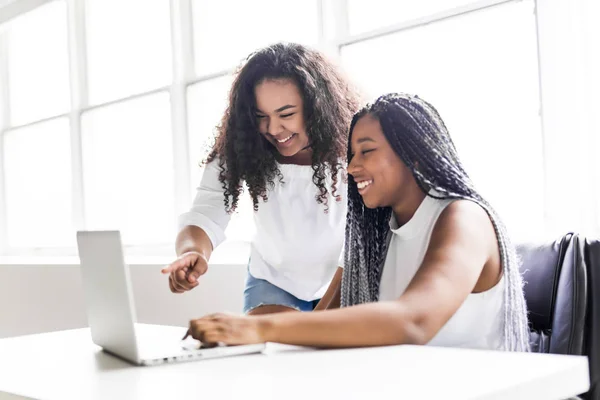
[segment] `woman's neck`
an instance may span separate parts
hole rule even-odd
[[[309,165],[312,165],[312,149],[307,149],[301,151],[294,155],[289,157],[285,157],[278,153],[276,157],[277,162],[281,164]]]
[[[403,191],[402,195],[394,205],[391,206],[398,225],[400,227],[410,221],[427,195],[421,190],[419,186],[415,184],[411,185],[409,189]]]

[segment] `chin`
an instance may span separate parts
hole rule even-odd
[[[280,149],[277,147],[276,148],[277,150],[282,156],[287,157],[291,157],[296,155],[300,152],[301,148],[284,149]]]
[[[276,149],[282,156],[286,157],[290,157],[296,154],[298,152],[294,151],[290,151],[289,149],[280,150],[280,149],[276,147]]]
[[[381,206],[375,201],[367,199],[369,198],[365,199],[363,196],[363,202],[366,207],[370,209],[375,209],[379,207]]]

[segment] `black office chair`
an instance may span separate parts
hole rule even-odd
[[[555,242],[543,244],[523,244],[517,246],[517,251],[522,261],[521,271],[525,281],[524,291],[529,313],[531,334],[530,339],[532,351],[557,354],[585,355],[589,357],[591,390],[580,397],[589,400],[600,400],[600,242],[586,239],[576,234],[569,233]]]

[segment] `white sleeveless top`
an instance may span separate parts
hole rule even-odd
[[[397,300],[404,292],[420,267],[428,247],[435,223],[442,212],[453,200],[441,200],[426,196],[410,221],[401,227],[398,227],[394,214],[390,221],[392,235],[381,279],[379,301]],[[504,276],[499,283],[489,290],[481,293],[471,293],[457,311],[428,344],[437,346],[491,349],[502,349],[503,344]]]

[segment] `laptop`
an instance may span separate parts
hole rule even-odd
[[[141,324],[137,324],[131,285],[129,268],[125,265],[120,234],[118,231],[78,231],[77,238],[87,315],[93,342],[101,347],[106,352],[137,365],[155,365],[165,363],[197,360],[263,352],[265,344],[230,346],[219,346],[211,348],[201,348],[196,340],[181,341],[187,328]]]

